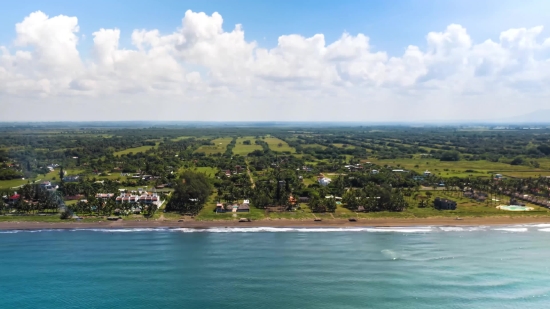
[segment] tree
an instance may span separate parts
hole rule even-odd
[[[180,179],[176,184],[173,195],[167,205],[167,210],[173,210],[188,213],[197,214],[206,202],[212,191],[212,186],[205,174],[191,171],[188,170],[183,173]]]
[[[442,154],[440,158],[440,161],[459,161],[460,159],[460,155],[458,151],[447,151]]]

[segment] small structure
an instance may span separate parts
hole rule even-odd
[[[326,177],[323,177],[318,179],[318,183],[322,186],[326,186],[330,184],[331,183],[331,179]]]
[[[378,174],[379,174],[379,171],[374,169],[374,170],[371,171],[371,174],[375,174],[373,175]]]
[[[365,207],[363,206],[358,206],[357,208],[357,212],[365,212]]]
[[[21,197],[16,191],[13,195],[9,196],[7,203],[11,205],[15,204],[20,198]]]
[[[310,199],[309,197],[299,197],[298,199],[300,203],[308,203]]]
[[[427,170],[423,173],[425,177],[427,177],[431,176],[431,172]]]
[[[239,205],[237,209],[237,212],[250,212],[250,208],[249,204],[244,204],[244,203],[240,205]]]
[[[217,204],[215,210],[216,213],[225,213],[226,211],[223,205],[224,204],[218,203]]]
[[[434,201],[434,208],[438,210],[455,210],[457,206],[457,203],[454,201],[446,199],[442,199],[438,197],[436,197],[436,198]]]

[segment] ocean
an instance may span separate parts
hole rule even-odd
[[[548,308],[550,303],[550,225],[523,225],[504,227],[437,227],[316,229],[292,228],[164,229],[0,231],[0,309],[47,308],[233,308],[237,309],[280,308],[444,308],[448,309],[459,308]]]

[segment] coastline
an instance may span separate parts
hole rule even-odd
[[[550,217],[485,217],[481,218],[471,217],[458,220],[451,218],[410,218],[406,219],[388,218],[360,219],[356,222],[350,222],[344,219],[334,219],[317,222],[310,220],[295,220],[287,219],[265,220],[260,220],[249,222],[243,222],[223,220],[217,221],[203,221],[189,220],[181,222],[170,220],[132,221],[66,222],[20,222],[14,221],[4,222],[0,222],[0,230],[28,230],[51,229],[96,229],[151,228],[195,228],[199,229],[218,228],[233,228],[237,227],[241,228],[252,227],[293,228],[339,228],[362,227],[399,227],[422,226],[491,226],[525,224],[542,224],[546,223],[550,224]]]

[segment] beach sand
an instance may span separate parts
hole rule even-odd
[[[104,228],[108,229],[117,228],[203,228],[238,227],[300,227],[304,228],[323,227],[337,228],[356,227],[380,227],[431,226],[467,226],[533,224],[550,223],[550,217],[501,217],[467,218],[462,218],[460,221],[453,218],[422,218],[404,219],[388,218],[360,219],[355,222],[350,222],[346,219],[334,219],[317,222],[310,220],[298,220],[282,219],[268,220],[268,219],[249,222],[241,222],[228,220],[212,221],[198,221],[190,219],[182,222],[162,220],[138,221],[129,221],[121,220],[117,221],[91,222],[58,222],[54,223],[42,222],[0,222],[0,230],[56,229],[92,229]]]

